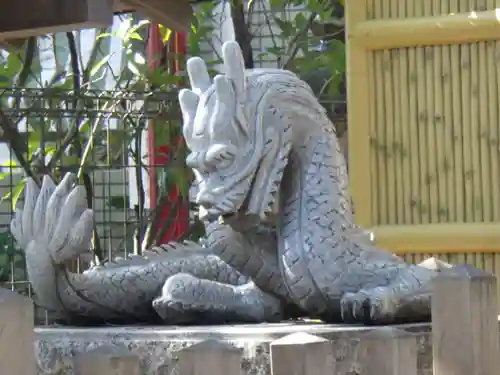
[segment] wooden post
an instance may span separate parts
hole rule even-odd
[[[7,289],[0,288],[0,374],[19,375],[35,375],[36,369],[34,354],[34,310],[32,300]]]
[[[360,361],[363,368],[362,374],[381,375],[417,375],[417,359],[418,349],[416,337],[412,333],[393,327],[388,326],[377,328],[362,336],[360,344]]]
[[[221,375],[225,374],[230,375],[239,375],[241,371],[242,349],[237,348],[230,344],[221,341],[213,340],[207,340],[181,350],[178,355],[178,361],[179,375]]]
[[[497,308],[496,277],[469,265],[455,267],[437,276],[433,285],[432,308],[432,324],[434,375],[497,375],[499,370],[497,358],[500,354],[499,348]]]
[[[324,338],[304,333],[294,333],[274,341],[270,345],[272,375],[331,375],[335,373],[334,368],[335,362],[333,359],[332,347],[330,341]]]
[[[119,348],[107,346],[102,346],[88,352],[77,355],[74,362],[76,375],[140,375],[139,358],[129,352],[124,348]]]

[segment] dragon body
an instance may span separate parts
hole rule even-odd
[[[11,225],[12,232],[26,252],[29,278],[38,300],[47,308],[69,316],[81,316],[99,319],[118,319],[126,322],[149,321],[155,317],[167,323],[218,321],[274,321],[299,315],[307,315],[329,321],[384,323],[426,320],[430,315],[430,283],[438,272],[454,272],[455,267],[433,259],[419,265],[407,265],[400,258],[376,246],[355,224],[347,188],[347,170],[332,124],[310,88],[293,73],[277,69],[245,70],[239,46],[232,41],[222,47],[226,74],[216,76],[212,83],[203,60],[191,57],[187,65],[192,90],[181,90],[179,98],[184,120],[183,133],[190,152],[186,162],[194,171],[197,180],[195,198],[206,226],[207,237],[203,244],[190,243],[170,244],[149,250],[142,255],[92,268],[80,274],[70,273],[63,264],[89,249],[93,225],[92,211],[86,208],[83,189],[74,185],[72,175],[67,175],[57,187],[49,177],[44,178],[41,189],[28,179],[24,208],[17,210]]]

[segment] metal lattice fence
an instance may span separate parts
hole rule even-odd
[[[71,91],[50,89],[0,89],[0,131],[0,284],[29,295],[29,289],[22,250],[18,249],[9,231],[9,225],[16,202],[22,204],[22,187],[26,176],[32,174],[37,177],[48,173],[57,181],[67,172],[75,172],[86,188],[89,199],[88,203],[94,209],[97,238],[101,252],[109,259],[119,256],[127,256],[128,252],[137,251],[136,244],[138,228],[142,230],[149,218],[148,214],[157,202],[148,202],[149,174],[153,170],[165,172],[168,165],[149,165],[149,161],[146,132],[149,125],[163,131],[165,141],[176,135],[180,127],[180,116],[175,93],[158,92],[154,93],[138,92],[87,91],[77,94]]]

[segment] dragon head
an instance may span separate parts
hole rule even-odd
[[[184,89],[178,94],[183,117],[183,133],[190,152],[185,162],[192,168],[196,177],[194,199],[200,208],[200,217],[209,221],[221,217],[250,221],[255,223],[268,219],[278,202],[279,189],[293,140],[291,115],[296,117],[296,112],[290,109],[297,105],[309,106],[317,102],[310,88],[292,72],[276,69],[262,69],[246,70],[239,45],[233,41],[223,44],[222,52],[225,74],[219,74],[211,81],[205,62],[199,57],[189,58],[187,68],[191,89]]]

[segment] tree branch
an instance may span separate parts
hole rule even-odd
[[[243,56],[245,64],[245,68],[249,69],[253,69],[254,67],[253,51],[252,50],[251,41],[252,37],[249,31],[249,26],[246,21],[245,18],[243,3],[241,0],[232,0],[230,4],[231,16],[236,41],[240,46]]]
[[[7,142],[14,155],[28,177],[32,178],[36,182],[38,186],[42,186],[39,178],[33,171],[30,164],[24,156],[27,152],[27,148],[16,126],[12,122],[2,109],[0,109],[0,127],[3,132],[3,137]]]
[[[37,45],[37,41],[36,37],[29,37],[27,43],[24,58],[23,66],[19,74],[18,79],[16,85],[17,87],[21,88],[25,87],[27,80],[32,73],[32,66],[35,54],[36,47]]]
[[[287,58],[283,64],[281,69],[289,69],[299,50],[300,46],[299,40],[307,34],[318,14],[317,12],[312,12],[307,21],[304,25],[290,41],[288,45],[288,50],[286,54]]]
[[[73,105],[74,110],[78,111],[78,103],[81,93],[81,79],[75,38],[73,32],[67,32],[66,36],[68,40],[68,44],[70,53],[70,60],[72,68],[75,97]],[[82,145],[79,136],[79,128],[80,120],[77,115],[77,118],[69,133],[69,137],[64,137],[69,139],[69,143],[73,144],[80,160],[82,159],[83,153]],[[87,204],[90,209],[93,207],[93,188],[91,179],[88,173],[83,170],[82,175],[83,184],[86,191]],[[94,223],[93,238],[92,240],[94,253],[100,261],[104,258],[103,253]],[[67,146],[61,149],[63,152]]]

